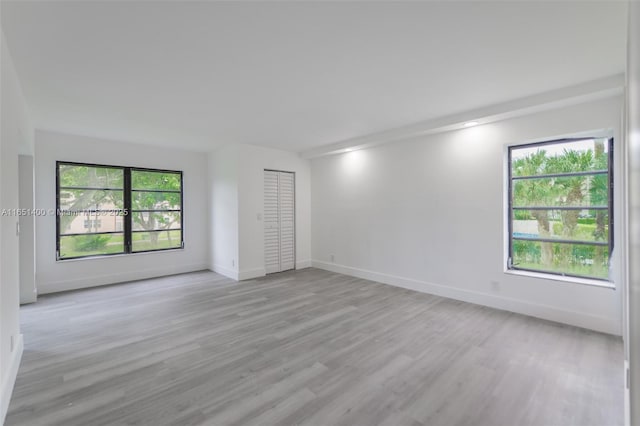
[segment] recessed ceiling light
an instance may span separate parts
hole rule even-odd
[[[479,122],[475,121],[471,121],[464,123],[463,126],[466,127],[471,127],[479,124]]]

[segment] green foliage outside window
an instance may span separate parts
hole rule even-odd
[[[89,165],[70,163],[58,163],[58,219],[58,258],[63,259],[79,257],[178,248],[182,247],[182,173],[178,172]],[[131,234],[125,235],[125,223],[130,223]],[[125,192],[125,182],[130,178],[130,189]],[[128,202],[131,208],[124,209]]]
[[[552,144],[543,144],[535,146],[514,147],[510,149],[511,171],[511,255],[513,268],[603,279],[608,279],[610,216],[609,141],[605,139],[586,139],[577,141],[562,141]]]
[[[133,229],[137,238],[132,241],[132,251],[144,251],[152,249],[177,247],[181,246],[180,231],[173,230],[181,227],[181,183],[181,173],[176,173],[132,170],[131,174],[132,184],[132,213]]]
[[[111,238],[109,235],[104,235],[99,234],[95,235],[81,235],[75,236],[74,240],[74,247],[76,250],[81,252],[86,251],[98,251],[103,249],[107,244]]]

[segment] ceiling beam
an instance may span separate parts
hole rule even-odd
[[[523,98],[439,118],[427,120],[417,123],[359,137],[340,141],[309,150],[301,152],[300,156],[307,159],[346,152],[352,150],[367,148],[420,136],[445,132],[463,128],[464,124],[471,121],[476,121],[480,124],[486,124],[498,121],[544,111],[606,98],[622,94],[625,84],[624,74],[618,74],[608,77]]]

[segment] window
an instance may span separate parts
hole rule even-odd
[[[183,248],[182,191],[182,172],[124,167],[57,162],[57,260]]]
[[[612,166],[613,152],[613,139],[597,138],[580,138],[554,141],[508,147],[509,171],[509,211],[508,230],[509,240],[508,269],[530,271],[561,275],[605,280],[609,278],[609,258],[613,245],[613,224],[612,220],[613,186]]]

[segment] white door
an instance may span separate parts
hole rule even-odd
[[[280,272],[296,268],[295,267],[295,173],[278,171],[264,170],[264,226],[265,248],[265,263],[266,273]]]

